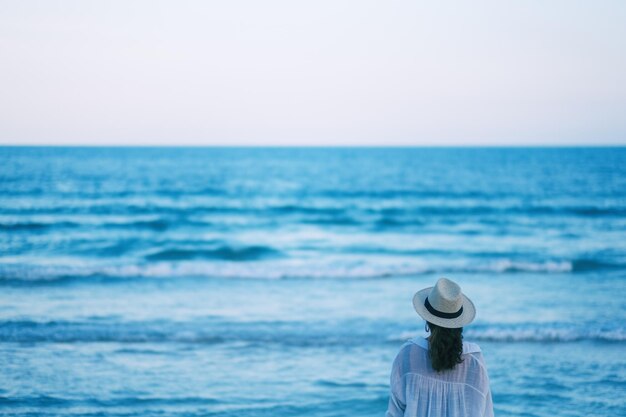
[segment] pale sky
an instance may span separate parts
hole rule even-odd
[[[583,0],[464,1],[270,0],[161,1],[151,0],[56,1],[0,0],[0,144],[155,145],[536,145],[626,144],[626,1]]]

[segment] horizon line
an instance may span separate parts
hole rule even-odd
[[[626,147],[626,143],[616,144],[502,144],[440,144],[436,145],[428,144],[368,144],[364,145],[358,144],[310,144],[302,145],[280,144],[22,144],[0,143],[0,148],[117,148],[617,148]]]

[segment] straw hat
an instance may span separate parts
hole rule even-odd
[[[441,327],[450,328],[459,328],[471,322],[475,317],[475,308],[473,302],[468,298],[462,294],[460,286],[454,282],[445,278],[440,278],[434,287],[429,287],[421,290],[416,293],[413,298],[413,305],[417,313],[423,318],[429,322]]]

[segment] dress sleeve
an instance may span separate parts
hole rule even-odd
[[[492,398],[490,389],[488,389],[487,394],[485,400],[485,408],[483,413],[483,417],[493,417],[494,415]]]
[[[387,412],[385,413],[385,417],[400,417],[404,416],[405,405],[404,398],[404,389],[402,385],[402,378],[399,365],[399,357],[396,357],[392,367],[390,382],[390,392]]]
[[[489,378],[484,360],[481,354],[480,361],[483,368],[484,376],[483,376],[486,394],[485,395],[485,402],[484,406],[483,417],[494,417],[494,414],[492,397]]]
[[[404,416],[405,404],[403,404],[399,398],[399,396],[395,393],[393,387],[390,391],[390,395],[387,412],[385,413],[385,417],[400,417]]]

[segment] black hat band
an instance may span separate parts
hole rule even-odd
[[[424,305],[429,312],[435,316],[441,318],[449,319],[453,319],[458,317],[462,315],[463,310],[463,306],[456,312],[452,313],[448,313],[439,311],[434,308],[430,303],[427,296],[425,300]]]

